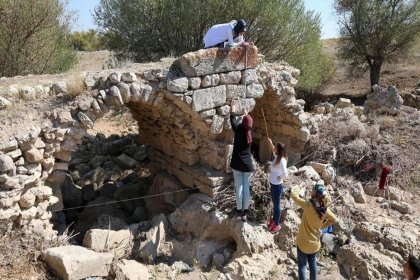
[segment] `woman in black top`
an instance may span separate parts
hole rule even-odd
[[[235,114],[231,112],[230,117],[231,125],[234,132],[234,143],[230,167],[232,168],[234,177],[237,210],[239,217],[241,217],[243,221],[247,221],[247,216],[249,212],[250,198],[250,179],[251,175],[254,170],[252,161],[251,150],[252,137],[251,132],[253,121],[251,116],[247,115],[243,118],[242,123],[238,124],[237,118]]]

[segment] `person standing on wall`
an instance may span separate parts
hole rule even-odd
[[[228,46],[231,47],[253,45],[253,42],[249,43],[244,41],[243,35],[247,30],[247,26],[245,20],[242,19],[238,21],[234,20],[229,23],[220,24],[214,25],[208,30],[203,39],[205,49],[214,47],[223,48]]]
[[[281,211],[281,207],[280,202],[284,187],[284,181],[288,176],[287,165],[287,161],[288,157],[285,148],[285,144],[278,142],[275,147],[269,137],[268,142],[271,150],[274,154],[275,158],[271,165],[269,180],[271,188],[271,194],[273,205],[273,217],[269,223],[268,228],[271,233],[277,233],[281,228],[280,223]]]
[[[320,239],[320,230],[330,226],[336,222],[336,218],[332,212],[328,208],[330,201],[329,197],[327,195],[325,188],[322,184],[315,184],[312,190],[311,197],[310,199],[306,201],[299,196],[300,189],[296,186],[292,188],[291,195],[292,198],[303,210],[300,227],[296,238],[298,261],[298,268],[299,280],[306,280],[306,266],[309,261],[310,276],[310,280],[317,280],[317,268],[316,264],[317,260],[316,255],[321,246]]]
[[[250,197],[250,178],[254,169],[252,160],[251,149],[252,140],[251,129],[253,124],[253,120],[251,116],[247,114],[243,117],[242,122],[238,124],[238,119],[235,113],[236,111],[234,106],[232,106],[232,111],[230,114],[230,120],[232,128],[234,132],[234,140],[233,149],[230,167],[232,168],[234,178],[236,202],[236,206],[238,218],[240,218],[244,221],[246,221],[249,213]]]

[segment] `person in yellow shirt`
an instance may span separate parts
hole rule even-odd
[[[310,275],[310,280],[317,280],[316,254],[321,247],[320,238],[320,230],[332,225],[336,222],[336,218],[332,212],[328,208],[330,201],[329,197],[327,195],[325,188],[322,184],[315,184],[312,190],[311,197],[309,200],[302,199],[299,195],[300,188],[296,186],[292,187],[291,196],[295,203],[299,205],[303,209],[303,213],[298,233],[296,239],[298,259],[298,268],[299,280],[306,280],[306,269],[307,263],[309,263]]]

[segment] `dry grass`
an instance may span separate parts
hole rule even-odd
[[[378,116],[374,115],[370,116],[369,123],[372,125],[362,124],[358,125],[344,118],[337,117],[333,117],[320,124],[318,134],[310,140],[307,152],[310,156],[307,160],[328,160],[328,154],[334,147],[337,151],[337,157],[335,163],[336,168],[340,171],[341,176],[349,175],[362,182],[377,181],[380,169],[380,164],[391,158],[394,172],[393,171],[390,181],[390,185],[396,186],[406,190],[414,190],[411,186],[419,186],[420,180],[420,171],[419,167],[420,157],[420,126],[414,123],[410,114],[402,113],[396,117]],[[379,133],[379,137],[375,137],[376,133],[372,133],[375,127],[380,127]],[[369,170],[365,170],[368,165],[373,167]],[[420,190],[416,187],[416,191]]]
[[[78,73],[76,74],[75,74],[68,79],[67,84],[68,94],[73,98],[77,97],[79,95],[86,90],[84,81],[85,77],[83,74],[79,73]]]
[[[396,121],[394,117],[390,116],[385,116],[383,117],[378,119],[378,123],[380,124],[380,127],[386,129],[395,127],[396,123]]]
[[[6,233],[0,237],[0,279],[58,279],[53,276],[55,275],[50,274],[45,263],[41,259],[42,251],[48,248],[60,246],[68,244],[69,236],[66,234],[51,240],[47,240],[42,236],[38,236],[34,234],[27,235],[17,229]]]

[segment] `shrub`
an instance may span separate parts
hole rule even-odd
[[[73,32],[70,36],[71,43],[74,49],[76,49],[80,51],[96,51],[105,49],[104,40],[104,36],[91,29],[91,30],[79,32]]]
[[[65,71],[71,67],[75,60],[75,52],[69,45],[69,33],[72,14],[65,12],[65,6],[60,0],[2,0],[0,3],[0,76],[12,76],[30,74],[56,73]]]
[[[240,0],[205,0],[201,1],[191,0],[101,0],[100,4],[95,10],[95,20],[105,34],[105,43],[114,50],[123,52],[138,61],[146,61],[153,60],[170,55],[180,55],[186,52],[197,50],[203,47],[203,37],[208,28],[214,24],[226,22],[236,19],[243,18],[247,20],[249,26],[246,38],[254,42],[269,61],[285,60],[302,70],[300,87],[304,89],[319,89],[322,84],[329,76],[332,70],[332,63],[322,51],[320,39],[320,16],[306,11],[302,0],[270,0],[264,1]]]

